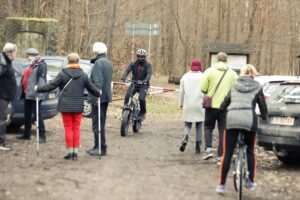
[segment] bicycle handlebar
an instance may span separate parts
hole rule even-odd
[[[145,85],[148,83],[145,81],[137,80],[139,81],[131,80],[126,80],[123,82],[128,83],[132,83],[138,85]]]

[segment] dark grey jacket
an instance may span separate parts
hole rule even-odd
[[[152,66],[150,63],[145,60],[141,63],[137,62],[139,61],[131,62],[129,65],[125,70],[122,75],[121,79],[124,80],[125,80],[129,73],[132,72],[132,80],[136,81],[140,80],[142,81],[146,81],[149,85],[150,78],[151,80],[152,70]]]
[[[14,69],[13,69],[11,60],[9,59],[5,53],[0,53],[0,99],[2,99],[7,101],[11,101],[14,99],[16,92],[16,81]]]
[[[100,97],[100,92],[91,82],[88,77],[86,73],[85,73],[79,68],[65,68],[59,73],[55,79],[48,84],[41,86],[37,87],[37,92],[48,92],[56,88],[56,87],[60,87],[61,93],[59,99],[57,108],[59,112],[71,112],[69,113],[83,112],[84,92],[84,88],[87,88],[87,90],[96,96]],[[71,78],[73,78],[70,82],[66,87],[65,86]],[[64,87],[66,88],[63,90]]]
[[[258,123],[257,120],[257,116],[255,112],[256,104],[258,104],[261,114],[262,118],[266,119],[267,115],[267,107],[261,85],[256,81],[250,77],[243,76],[238,78],[235,82],[228,94],[225,98],[220,108],[225,110],[227,107],[226,129],[242,129],[253,132],[256,132]]]
[[[90,77],[92,82],[96,87],[102,91],[101,99],[101,103],[111,102],[112,100],[112,92],[111,88],[112,76],[113,71],[111,62],[107,59],[105,54],[100,54],[95,58],[90,61],[95,64],[94,65]],[[93,105],[97,105],[97,98],[89,93],[89,102],[93,104]]]
[[[45,93],[39,94],[34,90],[34,88],[36,85],[41,86],[45,85],[47,82],[46,76],[47,74],[47,65],[43,60],[39,60],[35,63],[33,63],[33,67],[31,72],[28,78],[27,89],[26,87],[26,92],[23,91],[23,76],[22,78],[20,86],[22,87],[23,94],[25,94],[25,99],[34,99],[38,96],[40,100],[44,100],[46,98],[46,94]]]

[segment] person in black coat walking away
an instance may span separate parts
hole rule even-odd
[[[136,85],[132,83],[129,87],[125,96],[124,105],[128,103],[131,93],[136,94],[134,93],[139,92],[139,97],[140,107],[139,118],[145,118],[146,112],[146,97],[149,86],[152,73],[152,65],[146,59],[147,54],[146,50],[142,49],[138,49],[136,53],[137,57],[137,59],[135,62],[131,62],[124,72],[123,73],[121,77],[121,80],[125,82],[126,78],[131,71],[132,75],[132,81],[137,81],[143,83],[141,84]],[[133,91],[132,90],[133,87],[135,87]]]
[[[109,103],[112,101],[112,92],[111,88],[112,76],[113,71],[111,62],[107,58],[107,48],[105,44],[100,42],[96,42],[93,46],[93,53],[95,54],[95,58],[91,60],[91,63],[95,63],[94,64],[91,74],[91,78],[90,76],[92,82],[96,87],[102,91],[100,107],[101,108],[100,115],[101,131],[100,129],[101,135],[101,155],[107,155],[107,147],[105,134],[105,130],[106,116]],[[86,151],[90,155],[99,155],[99,151],[98,124],[99,119],[98,118],[98,100],[94,95],[89,95],[89,101],[92,105],[92,125],[94,136],[94,146],[90,149]]]
[[[41,86],[46,84],[47,80],[46,81],[47,69],[47,65],[41,58],[37,49],[29,48],[26,52],[26,58],[30,61],[30,65],[25,69],[24,74],[22,78],[21,84],[22,90],[22,97],[24,97],[24,104],[25,124],[25,128],[23,134],[17,137],[17,139],[30,140],[31,136],[32,122],[32,113],[36,113],[36,97],[39,96],[39,109],[40,107],[41,103],[45,98],[47,94],[38,94],[34,89],[35,85]],[[39,143],[46,143],[46,134],[44,121],[43,117],[43,113],[39,110]]]
[[[83,109],[84,95],[84,88],[87,88],[89,92],[98,97],[101,95],[101,91],[96,88],[91,82],[88,77],[86,73],[84,73],[79,64],[79,55],[75,53],[70,53],[67,57],[69,65],[60,72],[55,79],[48,84],[41,86],[36,86],[36,91],[40,93],[44,92],[48,92],[60,86],[61,93],[59,98],[57,107],[58,111],[62,113],[63,122],[65,131],[65,138],[66,146],[68,150],[68,154],[64,158],[68,160],[72,159],[77,161],[78,155],[78,150],[80,143],[80,129]]]
[[[17,48],[15,44],[10,43],[6,43],[3,48],[3,52],[1,53],[0,54],[0,150],[11,150],[11,148],[6,142],[6,125],[8,110],[8,106],[9,102],[13,100],[15,96],[16,90],[16,79],[14,74],[14,70],[12,66],[12,62],[14,59],[16,55]]]
[[[255,171],[255,157],[254,150],[255,140],[258,123],[256,112],[255,113],[256,104],[258,104],[262,118],[267,119],[267,108],[261,84],[254,80],[254,77],[258,74],[254,66],[247,64],[241,69],[240,76],[236,81],[225,98],[220,108],[227,111],[226,120],[226,130],[223,141],[224,150],[221,162],[219,185],[216,190],[217,192],[221,194],[225,192],[225,184],[226,178],[230,165],[234,149],[236,145],[239,133],[244,135],[244,141],[247,146],[247,157],[250,182],[246,185],[250,189],[255,189],[256,185],[254,181]]]

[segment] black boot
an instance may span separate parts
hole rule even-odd
[[[78,153],[73,153],[72,157],[73,155],[72,159],[74,160],[78,160]]]
[[[196,154],[200,154],[201,152],[200,146],[200,142],[196,142],[195,148],[195,152]]]
[[[146,112],[146,101],[140,101],[140,111],[138,115],[138,118],[143,119],[145,118]]]
[[[181,143],[180,150],[182,152],[184,152],[187,144],[188,142],[188,135],[185,135]]]
[[[69,160],[73,159],[73,154],[72,153],[68,153],[65,157],[64,155],[64,159]]]

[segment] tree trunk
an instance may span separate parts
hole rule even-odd
[[[108,48],[108,57],[110,54],[112,49],[113,41],[113,36],[114,28],[116,13],[116,4],[117,4],[116,0],[109,0],[108,2],[107,17],[107,21],[106,34],[105,41]]]

